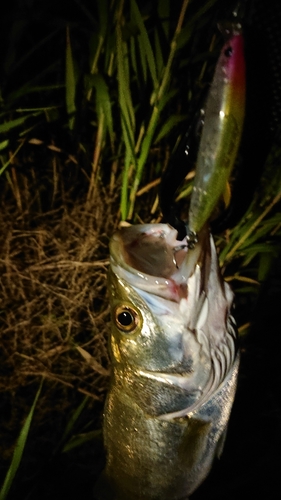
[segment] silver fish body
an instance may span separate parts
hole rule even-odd
[[[107,462],[104,476],[110,493],[101,497],[117,500],[185,500],[202,482],[210,470],[214,458],[224,437],[235,393],[239,359],[235,346],[235,326],[230,312],[233,298],[230,288],[222,279],[218,268],[216,250],[211,236],[204,230],[199,237],[199,242],[192,251],[183,242],[176,241],[177,232],[165,223],[126,227],[115,234],[111,242],[111,268],[109,276],[109,286],[112,314],[112,331],[110,346],[113,369],[112,380],[106,403],[104,418],[104,436],[107,455]]]

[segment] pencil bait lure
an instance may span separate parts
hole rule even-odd
[[[245,103],[245,75],[244,42],[240,24],[232,25],[224,29],[226,40],[217,63],[213,79],[206,102],[205,109],[204,125],[200,142],[196,166],[194,183],[191,198],[188,225],[191,232],[198,233],[210,217],[220,197],[224,191],[236,158],[243,127]]]

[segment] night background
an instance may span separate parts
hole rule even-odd
[[[103,406],[109,382],[110,364],[107,349],[110,320],[107,292],[108,244],[121,219],[136,223],[161,222],[158,192],[161,173],[175,159],[174,149],[204,100],[223,42],[217,23],[228,19],[237,3],[218,0],[150,0],[72,0],[68,1],[14,0],[3,7],[0,22],[0,344],[0,406],[0,486],[4,481],[10,466],[18,437],[29,414],[32,420],[21,460],[9,491],[0,490],[0,499],[44,500],[73,497],[93,499],[95,483],[105,463],[101,429]],[[239,3],[243,19],[247,82],[245,123],[239,154],[229,182],[229,198],[221,201],[214,214],[211,224],[224,277],[233,287],[236,297],[235,315],[240,338],[241,362],[237,393],[230,420],[224,452],[205,482],[192,496],[193,500],[272,499],[278,498],[281,437],[280,345],[281,269],[280,257],[281,241],[281,4],[273,0],[246,0]],[[194,164],[175,194],[178,214],[187,215],[193,177]],[[30,414],[36,393],[38,397],[34,411]]]

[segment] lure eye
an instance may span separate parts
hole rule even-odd
[[[226,57],[230,57],[232,55],[233,51],[232,47],[230,46],[226,48],[224,52],[224,53]]]
[[[115,310],[115,321],[116,325],[122,332],[126,333],[130,333],[134,332],[137,327],[138,326],[140,321],[139,319],[139,315],[137,311],[131,307],[122,305],[123,306],[118,306]]]

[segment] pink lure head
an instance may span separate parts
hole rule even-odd
[[[218,66],[220,66],[226,80],[231,86],[239,101],[241,107],[242,106],[241,99],[244,101],[243,97],[245,94],[245,70],[244,47],[244,38],[242,32],[241,27],[238,23],[237,25],[220,25],[219,27],[226,40],[222,49]]]

